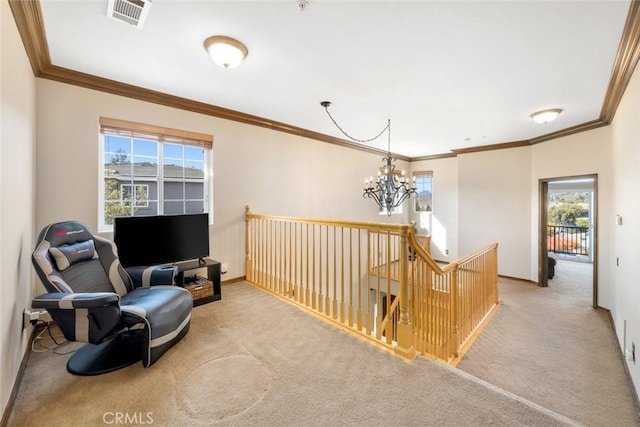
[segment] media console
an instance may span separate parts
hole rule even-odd
[[[205,257],[204,259],[181,262],[175,264],[178,269],[178,274],[176,278],[176,284],[189,290],[192,294],[194,307],[200,305],[221,299],[221,264],[214,260]],[[200,275],[198,270],[206,269],[206,277]]]

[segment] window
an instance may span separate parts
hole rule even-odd
[[[121,184],[120,199],[121,204],[132,203],[133,208],[149,208],[149,186],[137,184],[138,185],[126,184]]]
[[[211,161],[212,136],[105,118],[100,118],[101,134],[101,186],[99,231],[112,231],[113,219],[117,216],[124,216],[186,214],[209,212],[209,206],[211,187],[207,172]]]
[[[433,173],[429,170],[424,172],[414,172],[413,174],[418,195],[415,199],[415,212],[433,212],[432,191],[432,185]]]

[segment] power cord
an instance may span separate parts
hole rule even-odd
[[[69,354],[67,353],[57,353],[56,350],[68,344],[70,342],[61,335],[54,335],[51,329],[53,324],[40,320],[36,320],[34,326],[35,330],[39,330],[33,340],[31,346],[31,350],[38,353],[52,350],[56,354]],[[47,333],[48,337],[44,334]]]

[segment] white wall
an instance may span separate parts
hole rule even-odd
[[[22,330],[22,313],[32,294],[32,271],[30,257],[34,240],[34,192],[35,106],[35,81],[11,12],[6,0],[2,0],[0,4],[0,200],[0,318],[0,403],[4,412],[16,379],[20,363],[25,353],[31,327]]]
[[[453,261],[461,257],[458,248],[458,202],[459,198],[458,191],[458,157],[419,161],[411,163],[411,172],[432,171],[433,175],[432,189],[433,197],[433,213],[419,213],[413,212],[413,204],[405,205],[410,211],[410,219],[416,221],[419,234],[431,234],[431,255],[436,259],[442,261]],[[448,254],[444,253],[448,250]]]
[[[640,241],[640,70],[636,69],[633,77],[628,86],[611,127],[612,157],[611,184],[607,190],[611,207],[602,218],[600,224],[606,224],[610,233],[607,239],[611,249],[603,261],[609,266],[610,274],[606,278],[611,285],[611,292],[607,296],[620,344],[630,349],[632,341],[636,346],[636,362],[626,362],[637,389],[640,384],[640,277],[639,269],[640,253],[638,248]],[[619,214],[624,218],[621,226],[615,225],[614,218],[615,214]],[[615,257],[620,257],[620,265],[616,268]]]
[[[37,203],[36,224],[38,229],[54,221],[77,219],[96,231],[98,216],[98,174],[101,163],[98,150],[98,118],[102,116],[210,134],[214,135],[214,226],[210,228],[211,257],[229,265],[229,271],[223,280],[244,276],[244,206],[250,204],[252,212],[264,214],[374,222],[408,222],[408,216],[379,216],[375,203],[362,197],[364,179],[377,171],[381,156],[265,129],[46,80],[37,80],[37,122],[38,140]],[[398,162],[398,167],[408,169],[407,162]],[[318,120],[327,119],[319,113]]]

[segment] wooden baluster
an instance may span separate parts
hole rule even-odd
[[[338,319],[338,281],[337,276],[338,272],[337,253],[336,230],[338,227],[334,226],[333,229],[333,296],[331,309],[331,313],[334,319]]]
[[[362,252],[361,250],[362,244],[361,228],[358,228],[358,246],[358,250],[357,287],[357,304],[356,323],[358,331],[362,330],[362,275],[361,270],[362,260],[361,256]]]
[[[330,296],[329,298],[330,290],[330,284],[329,263],[330,265],[329,256],[329,227],[327,224],[326,237],[325,251],[326,259],[326,269],[325,276],[326,280],[325,284],[324,301],[324,314],[329,316],[330,312]]]
[[[251,254],[250,249],[252,241],[250,237],[250,206],[246,204],[245,209],[245,274],[248,282],[253,282],[253,274],[251,262]]]

